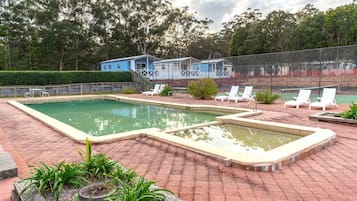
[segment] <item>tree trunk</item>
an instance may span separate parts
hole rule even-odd
[[[78,62],[79,58],[79,55],[78,50],[79,52],[78,47],[78,40],[76,40],[76,49],[75,47],[76,52],[75,55],[76,53],[75,60],[75,70],[78,71],[79,69],[78,65],[79,61]]]
[[[62,71],[64,66],[64,60],[63,62],[64,56],[64,51],[62,47],[60,54],[59,69],[59,71]]]

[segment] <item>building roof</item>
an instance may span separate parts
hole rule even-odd
[[[226,59],[222,58],[218,59],[215,59],[203,60],[198,63],[217,63],[223,61],[228,61]]]
[[[177,58],[167,59],[153,62],[156,63],[168,63],[177,62],[181,62],[189,60],[193,60],[193,62],[199,62],[199,59],[197,59],[193,57],[185,57],[181,58]]]
[[[135,60],[145,58],[149,57],[147,58],[151,59],[155,61],[157,61],[161,60],[160,58],[147,54],[143,55],[140,55],[128,57],[119,58],[115,59],[108,60],[100,62],[101,63],[105,63],[118,61],[129,60]]]

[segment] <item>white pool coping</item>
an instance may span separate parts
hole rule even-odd
[[[254,120],[243,118],[249,116],[260,114],[262,111],[254,111],[247,109],[217,106],[207,105],[191,105],[175,103],[170,103],[159,101],[138,99],[116,95],[82,95],[80,96],[44,97],[38,98],[25,98],[8,101],[8,103],[37,119],[57,131],[80,143],[85,143],[86,137],[93,143],[106,143],[121,140],[139,137],[147,137],[183,148],[223,161],[227,166],[234,165],[244,169],[249,169],[263,171],[273,171],[280,168],[284,165],[293,162],[325,147],[334,142],[336,135],[332,130],[280,123]],[[28,103],[55,102],[60,101],[80,100],[83,99],[107,99],[133,103],[145,103],[153,105],[171,107],[196,111],[204,111],[224,113],[228,115],[217,117],[215,122],[200,124],[182,128],[162,130],[155,128],[151,128],[101,136],[91,136],[86,133],[66,124],[33,109],[24,105]],[[207,125],[216,124],[223,123],[256,128],[297,135],[305,136],[297,140],[268,151],[257,154],[246,152],[234,153],[223,150],[204,143],[198,142],[168,134],[169,132]]]

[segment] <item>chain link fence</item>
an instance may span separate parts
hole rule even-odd
[[[336,47],[304,50],[253,55],[239,56],[226,58],[232,65],[233,70],[232,79],[237,80],[241,80],[241,83],[247,85],[253,85],[257,88],[268,88],[273,91],[279,90],[288,91],[288,89],[301,88],[309,88],[321,90],[321,88],[329,86],[334,86],[338,87],[340,93],[351,94],[357,94],[357,44],[350,46]]]
[[[303,50],[250,55],[237,56],[224,58],[224,64],[220,68],[217,63],[213,63],[214,59],[208,60],[206,71],[199,70],[197,78],[187,77],[152,80],[154,82],[158,82],[167,83],[172,86],[186,87],[190,80],[201,78],[214,78],[221,92],[228,89],[233,85],[238,85],[243,86],[250,85],[254,86],[254,91],[259,91],[268,89],[274,92],[296,93],[298,89],[305,88],[310,88],[314,94],[320,94],[323,87],[337,87],[339,94],[357,95],[357,45],[351,45],[349,46],[344,46]],[[173,71],[179,71],[180,67],[171,70]],[[227,72],[224,77],[221,72]]]

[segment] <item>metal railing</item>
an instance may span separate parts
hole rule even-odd
[[[125,88],[135,88],[139,90],[141,88],[141,84],[137,82],[103,82],[99,83],[77,83],[61,85],[57,85],[35,86],[4,86],[0,87],[0,97],[14,97],[23,96],[27,93],[32,89],[37,88],[35,89],[40,89],[49,93],[49,95],[72,95],[81,94],[104,93],[117,93],[121,92]]]

